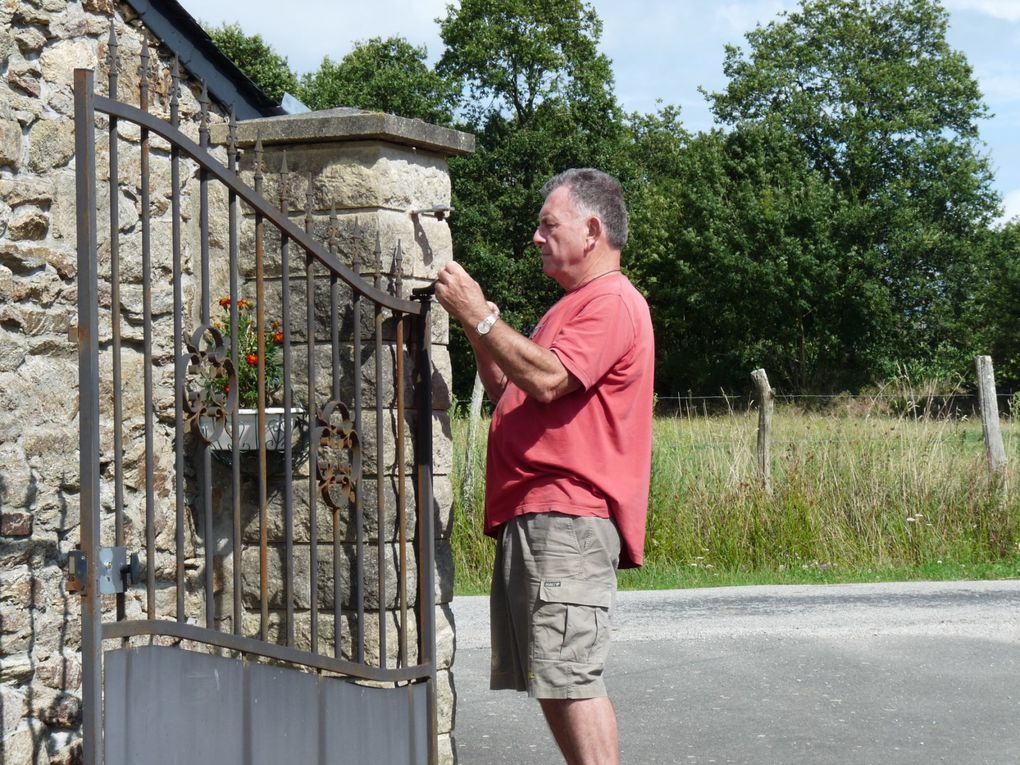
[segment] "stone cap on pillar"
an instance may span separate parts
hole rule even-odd
[[[257,133],[265,146],[276,145],[375,140],[410,146],[446,156],[464,155],[474,151],[475,139],[473,134],[439,126],[416,119],[405,118],[391,114],[341,107],[332,109],[297,114],[247,120],[237,123],[237,143],[242,147],[254,145]],[[229,128],[223,123],[211,127],[211,141],[216,144],[226,144]]]

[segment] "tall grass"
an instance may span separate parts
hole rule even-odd
[[[980,423],[959,418],[903,417],[807,412],[791,407],[778,407],[773,422],[772,492],[766,491],[757,479],[755,459],[756,412],[737,412],[711,417],[658,418],[655,422],[645,570],[622,573],[622,587],[679,586],[750,581],[841,581],[874,578],[987,575],[1020,575],[1020,497],[1012,464],[1000,478],[992,478],[987,471]],[[456,491],[456,517],[453,543],[458,591],[484,591],[490,575],[493,547],[481,533],[484,476],[479,476],[471,492]],[[463,420],[455,421],[455,487],[462,488],[467,426]],[[1003,423],[1008,455],[1015,455],[1017,426]],[[484,474],[484,427],[475,463]]]

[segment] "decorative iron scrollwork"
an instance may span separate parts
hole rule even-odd
[[[184,388],[183,410],[185,417],[185,426],[208,444],[218,440],[226,425],[227,415],[236,408],[237,396],[237,376],[232,360],[227,357],[226,346],[222,334],[215,326],[200,325],[186,345],[188,351],[180,357],[180,366],[186,366],[188,378]]]
[[[352,467],[360,462],[360,439],[348,410],[343,403],[331,400],[317,413],[311,436],[312,447],[317,450],[316,473],[318,490],[324,502],[333,509],[341,509],[345,503],[355,502],[357,488]]]

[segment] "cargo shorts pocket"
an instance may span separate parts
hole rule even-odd
[[[610,633],[609,610],[612,604],[615,588],[613,584],[572,579],[547,579],[540,582],[538,598],[532,620],[532,654],[535,659],[552,659],[585,663],[604,661]]]

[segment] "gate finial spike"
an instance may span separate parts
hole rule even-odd
[[[339,250],[339,225],[336,210],[335,200],[331,205],[329,216],[329,222],[328,247],[331,254],[337,254]],[[311,175],[309,178],[309,189],[311,185]]]
[[[312,215],[314,201],[313,188],[313,176],[310,171],[307,176],[305,203],[305,209],[306,227],[309,231],[311,229]]]
[[[395,286],[395,293],[398,298],[402,296],[402,273],[403,257],[401,240],[398,239],[395,251],[393,263]]]
[[[149,68],[150,56],[149,52],[150,42],[150,38],[148,30],[146,30],[143,39],[140,57],[139,77],[140,97],[140,108],[144,111],[148,111],[149,91]]]
[[[282,212],[287,213],[288,207],[289,185],[289,169],[287,163],[287,158],[286,151],[284,148],[282,155],[279,184],[279,206]]]
[[[204,148],[208,148],[209,138],[209,113],[210,101],[206,82],[202,80],[202,89],[199,101],[201,108],[200,126],[199,127],[200,145]]]
[[[108,69],[108,94],[111,99],[117,99],[117,81],[120,68],[119,53],[118,54],[119,45],[113,20],[111,19],[108,42],[108,50],[106,62]]]
[[[231,106],[228,124],[228,144],[227,148],[228,154],[228,168],[236,174],[238,169],[237,166],[237,125],[234,107]]]
[[[179,106],[180,100],[179,96],[180,90],[180,66],[179,57],[175,54],[171,72],[170,108],[171,116],[171,122],[174,127],[179,127]]]
[[[364,234],[358,218],[356,215],[352,236],[354,243],[352,255],[352,269],[356,275],[360,275],[360,250],[361,242],[364,238]]]
[[[263,176],[263,148],[260,130],[256,134],[256,141],[254,151],[254,160],[253,167],[255,186],[256,191],[261,191]]]

